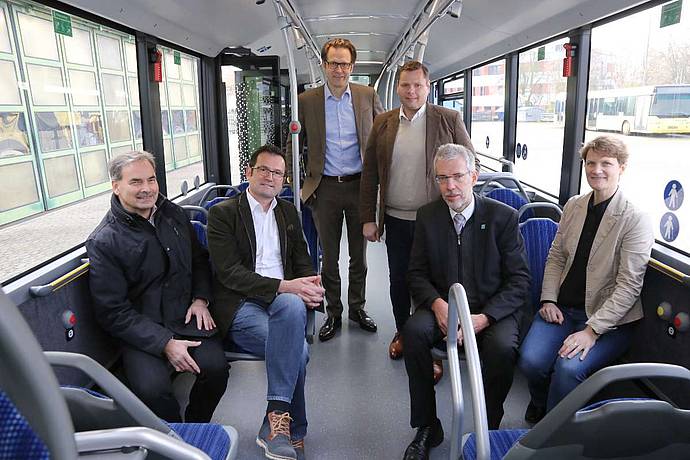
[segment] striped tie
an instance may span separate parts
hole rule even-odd
[[[461,233],[466,221],[465,217],[462,214],[458,213],[453,217],[453,221],[457,237],[458,243],[459,245],[461,242]]]

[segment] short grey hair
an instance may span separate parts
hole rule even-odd
[[[112,181],[118,181],[122,179],[122,172],[123,168],[133,163],[141,161],[149,161],[155,172],[156,166],[154,157],[151,153],[144,151],[139,151],[133,150],[113,157],[108,163],[108,169],[109,175]]]
[[[476,171],[475,153],[472,150],[462,145],[449,143],[440,146],[435,154],[433,162],[434,166],[434,172],[436,169],[436,162],[439,160],[450,161],[462,156],[465,160],[469,171]]]

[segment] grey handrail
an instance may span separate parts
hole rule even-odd
[[[211,460],[209,456],[199,449],[177,439],[172,438],[152,429],[143,427],[126,427],[116,429],[98,430],[76,433],[75,438],[79,452],[83,453],[114,450],[118,450],[125,446],[132,446],[141,447],[161,455],[166,458],[184,460]]]
[[[236,186],[232,185],[215,185],[208,188],[204,193],[199,201],[199,206],[203,206],[206,202],[208,198],[214,191],[235,189],[239,191]]]
[[[178,435],[158,417],[120,381],[107,370],[97,362],[88,356],[76,353],[49,351],[43,353],[52,366],[64,366],[80,370],[96,383],[101,389],[139,425],[157,430],[162,433],[179,439]]]
[[[451,286],[449,293],[448,326],[447,347],[452,389],[453,403],[453,414],[450,456],[451,460],[457,460],[459,456],[460,442],[462,431],[462,398],[460,368],[457,344],[458,336],[458,318],[462,329],[463,339],[463,346],[468,368],[472,403],[474,418],[474,426],[477,443],[477,460],[490,460],[490,444],[488,432],[488,423],[480,359],[469,306],[465,290],[461,284],[456,283]]]
[[[562,216],[562,210],[559,205],[549,202],[531,202],[522,206],[518,211],[518,222],[523,214],[527,211],[531,209],[541,208],[545,208],[555,210],[559,216]]]
[[[690,275],[684,273],[658,260],[651,258],[649,261],[648,266],[660,272],[685,285],[686,286],[690,287]]]
[[[510,172],[492,172],[490,173],[480,173],[478,180],[484,182],[479,187],[478,194],[483,195],[485,190],[491,182],[496,182],[502,185],[501,182],[506,181],[512,182],[520,195],[529,203],[530,199],[521,182]]]
[[[182,209],[186,211],[200,212],[205,215],[208,216],[209,211],[205,208],[201,206],[191,205],[181,205]]]
[[[580,409],[584,407],[597,393],[610,384],[617,381],[654,377],[659,378],[676,378],[690,381],[690,370],[677,365],[654,363],[633,363],[612,366],[599,370],[578,386],[570,393],[556,406],[530,431],[520,440],[520,444],[528,448],[536,449],[543,445],[550,437]]]
[[[86,262],[60,277],[48,284],[28,287],[30,294],[35,297],[44,297],[54,292],[87,273],[90,265],[87,258]]]

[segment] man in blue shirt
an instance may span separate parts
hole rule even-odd
[[[356,58],[356,49],[349,40],[337,38],[329,41],[324,45],[321,52],[327,83],[321,87],[304,92],[299,96],[299,120],[303,128],[301,141],[306,141],[308,148],[305,164],[306,175],[302,189],[302,199],[312,210],[323,253],[322,283],[326,291],[328,317],[319,332],[320,341],[332,339],[340,327],[343,308],[341,300],[341,283],[338,266],[343,219],[346,223],[350,261],[349,260],[348,316],[365,330],[375,333],[377,326],[364,310],[367,266],[366,261],[366,241],[363,237],[359,214],[359,191],[363,152],[376,115],[383,112],[383,108],[374,88],[348,83]],[[292,155],[288,148],[288,161]]]

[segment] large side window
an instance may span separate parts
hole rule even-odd
[[[479,154],[483,153],[495,157],[503,157],[504,108],[505,94],[505,60],[500,60],[472,70],[472,106],[471,139],[474,147]],[[481,163],[491,169],[501,171],[501,166],[499,162],[480,156]]]
[[[690,199],[685,200],[684,195],[690,184],[690,99],[690,12],[684,8],[679,22],[669,21],[670,15],[661,14],[664,6],[660,5],[592,29],[591,56],[585,142],[601,135],[609,135],[620,139],[628,146],[629,160],[621,180],[621,188],[628,198],[652,217],[657,240],[690,254]],[[583,193],[590,190],[583,171],[581,186]]]
[[[554,197],[559,194],[564,128],[564,115],[566,84],[566,78],[562,76],[563,45],[568,40],[562,39],[519,53],[518,82],[518,99],[515,162],[515,173],[520,180]]]
[[[164,82],[159,86],[161,97],[161,116],[163,127],[164,149],[168,196],[173,197],[179,195],[181,185],[185,180],[191,188],[196,176],[203,183],[205,178],[199,104],[200,91],[198,79],[199,58],[169,48],[161,47],[163,54]]]

